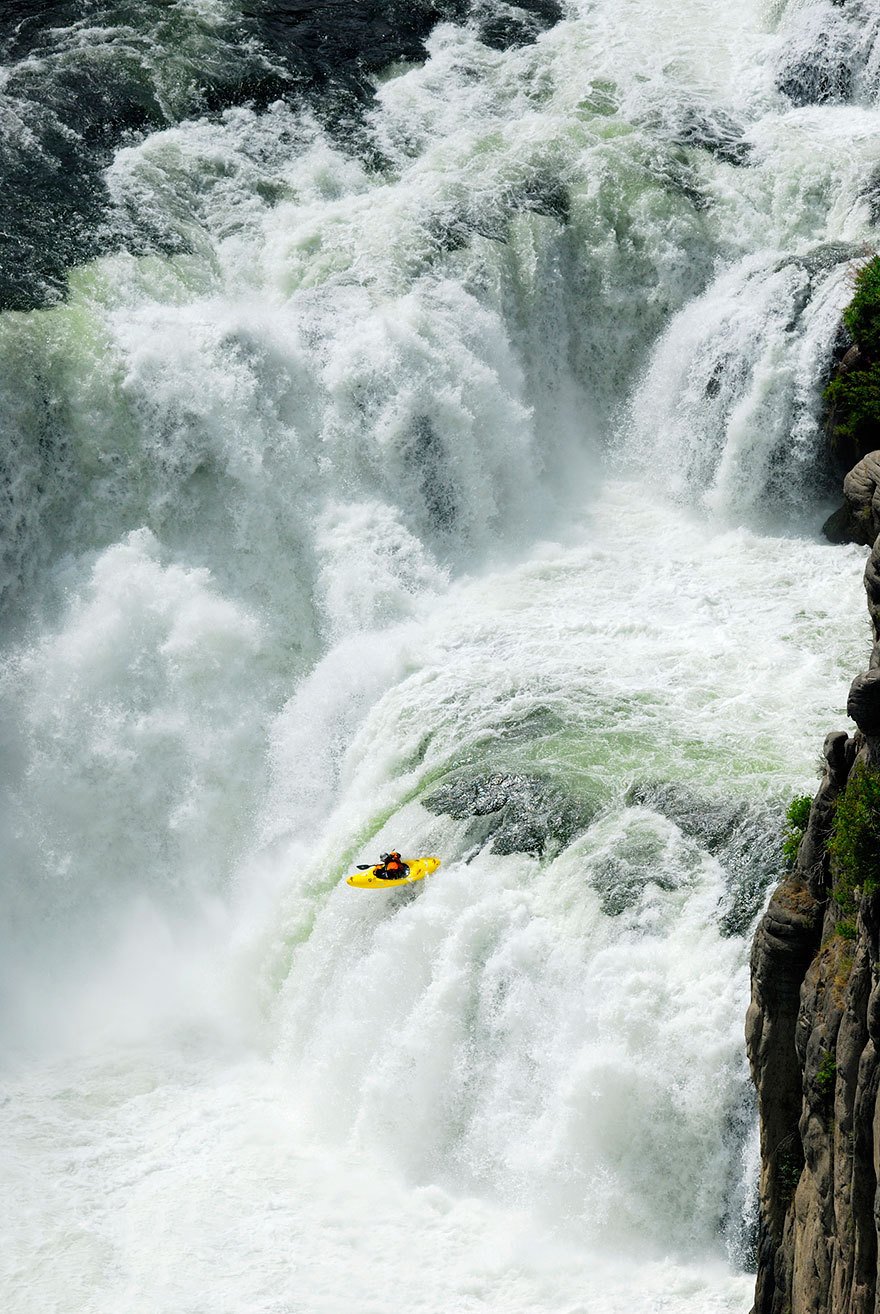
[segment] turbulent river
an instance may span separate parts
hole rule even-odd
[[[750,931],[777,866],[780,820],[791,794],[814,789],[817,753],[867,652],[859,549],[827,546],[818,531],[836,492],[820,429],[822,392],[844,307],[880,214],[880,15],[860,0],[572,0],[561,13],[496,4],[426,12],[425,30],[374,58],[342,52],[357,78],[295,68],[270,11],[224,1],[22,4],[3,20],[0,164],[6,172],[0,331],[2,812],[0,1273],[9,1314],[745,1314],[751,1303],[757,1163],[755,1116],[743,1049]],[[404,893],[352,891],[341,877],[389,847],[443,857],[441,873]]]

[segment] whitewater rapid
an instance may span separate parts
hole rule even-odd
[[[749,1307],[757,1166],[753,1107],[743,1049],[749,935],[772,874],[781,815],[791,794],[812,789],[823,735],[844,722],[845,691],[866,650],[859,548],[831,548],[817,533],[835,486],[821,443],[821,391],[853,273],[873,238],[880,24],[870,15],[817,0],[778,6],[583,2],[531,43],[493,50],[468,23],[438,25],[422,62],[386,69],[367,114],[345,134],[294,101],[200,114],[119,144],[104,172],[117,248],[72,269],[64,303],[0,315],[3,484],[2,812],[3,1296],[13,1314],[273,1314],[743,1312]],[[494,852],[488,822],[437,809],[438,787],[488,775],[542,782],[581,823],[535,851]],[[441,873],[405,894],[351,891],[341,877],[388,847],[442,855]],[[180,8],[211,29],[227,12],[220,2]]]

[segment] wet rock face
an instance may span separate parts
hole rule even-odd
[[[588,882],[598,897],[603,915],[610,917],[617,917],[638,906],[647,887],[651,885],[666,893],[677,889],[681,881],[664,872],[657,861],[658,854],[656,840],[637,835],[631,836],[617,845],[616,852],[605,856],[603,860],[593,865]]]
[[[809,3],[787,5],[781,15],[779,31],[781,40],[776,85],[797,107],[846,103],[867,90],[872,81],[869,65],[871,60],[870,31],[874,10],[871,0],[809,0]]]
[[[345,80],[362,95],[372,93],[365,79],[396,61],[418,61],[424,57],[424,41],[437,22],[472,20],[483,43],[499,49],[527,43],[560,19],[563,10],[557,0],[522,0],[516,4],[463,0],[252,0],[242,8],[245,16],[254,19],[263,41],[277,51],[292,68],[311,82]]]
[[[710,114],[701,107],[687,106],[682,112],[671,138],[684,146],[699,147],[727,163],[734,165],[744,165],[749,162],[751,151],[745,139],[745,131],[742,125],[730,116],[717,110]]]
[[[745,801],[733,803],[706,797],[683,785],[669,782],[645,782],[634,785],[629,791],[628,802],[652,808],[675,823],[685,836],[694,840],[718,861],[725,875],[727,894],[720,915],[719,928],[724,935],[742,935],[748,930],[759,910],[769,886],[778,875],[781,861],[780,840],[782,825],[782,809],[757,806]]]
[[[781,809],[712,799],[675,782],[647,781],[632,786],[625,801],[633,808],[645,808],[671,820],[686,838],[694,841],[695,862],[701,850],[717,858],[726,877],[727,890],[717,914],[722,935],[742,934],[753,923],[769,886],[780,867]],[[461,774],[447,781],[422,801],[429,810],[459,820],[471,820],[466,843],[476,849],[488,846],[497,854],[526,853],[536,856],[561,850],[589,828],[596,815],[598,806],[576,796],[545,776],[507,772],[488,772],[475,775]],[[663,870],[655,831],[634,829],[614,853],[591,865],[589,879],[607,916],[618,916],[637,904],[648,883],[668,891],[678,887]]]
[[[797,106],[845,103],[851,97],[853,88],[853,74],[848,60],[826,40],[819,48],[789,64],[780,74],[777,80],[777,88]]]
[[[486,773],[475,776],[460,776],[446,783],[423,800],[425,808],[461,821],[470,817],[474,822],[470,839],[473,844],[491,844],[491,851],[498,854],[526,853],[540,856],[549,848],[561,849],[588,827],[594,812],[585,804],[572,798],[552,782],[541,777],[508,773]]]
[[[496,49],[504,49],[528,44],[563,17],[563,8],[559,0],[525,0],[521,3],[500,3],[496,0],[478,0],[471,10],[481,39],[487,45]]]
[[[366,78],[396,60],[411,61],[423,57],[423,40],[439,20],[463,18],[468,6],[460,0],[432,0],[410,3],[399,0],[295,0],[253,0],[243,8],[244,15],[253,22],[263,42],[303,81],[320,85],[338,81],[359,94],[366,94]]]

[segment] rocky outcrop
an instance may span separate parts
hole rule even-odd
[[[851,542],[871,546],[880,532],[880,451],[872,451],[859,461],[844,479],[844,505],[825,522],[823,531],[830,541],[837,543]]]
[[[752,801],[740,800],[734,803],[702,794],[678,782],[655,780],[635,783],[627,793],[627,803],[647,807],[674,822],[684,836],[694,840],[717,860],[725,881],[725,895],[719,910],[719,930],[723,936],[742,935],[753,923],[771,885],[778,875],[778,859],[775,842],[783,822],[780,810],[771,806],[756,806]],[[615,881],[615,895],[619,897],[620,883]],[[603,911],[609,912],[608,900],[603,900]]]
[[[500,854],[525,853],[540,855],[548,849],[562,849],[579,833],[587,829],[596,808],[569,794],[552,781],[541,776],[502,772],[458,776],[446,782],[423,800],[424,806],[432,812],[471,822],[465,843],[477,849],[491,842],[491,851]]]
[[[854,883],[844,872],[837,839],[830,842],[836,813],[842,815],[859,784],[880,762],[880,546],[877,539],[866,567],[865,582],[875,639],[869,668],[853,681],[847,709],[859,729],[852,737],[842,730],[828,736],[824,748],[825,769],[792,873],[777,887],[755,935],[752,954],[752,996],[746,1023],[747,1050],[758,1095],[761,1139],[760,1219],[755,1314],[875,1314],[878,1309],[878,1258],[880,1141],[880,888],[875,880]],[[868,525],[874,523],[880,453],[873,453],[848,476],[846,494]]]

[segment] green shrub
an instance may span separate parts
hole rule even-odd
[[[846,789],[838,800],[829,843],[832,872],[832,890],[835,901],[844,919],[853,920],[857,914],[859,894],[869,894],[880,888],[880,771],[860,764],[852,770]]]
[[[790,1201],[794,1194],[800,1179],[804,1165],[804,1157],[800,1146],[792,1143],[783,1145],[777,1152],[775,1167],[775,1176],[783,1203]]]
[[[880,444],[880,256],[875,256],[862,267],[856,276],[854,296],[842,316],[845,326],[861,353],[861,359],[846,372],[833,378],[824,391],[824,399],[829,408],[832,442],[839,458],[851,463]]]
[[[837,1068],[835,1056],[830,1052],[826,1052],[823,1057],[816,1072],[814,1080],[818,1091],[824,1096],[828,1096],[833,1092]]]
[[[825,390],[824,396],[826,401],[833,409],[835,440],[838,446],[860,451],[869,450],[880,444],[880,362],[875,362],[864,368],[855,369],[832,380]]]
[[[875,256],[858,273],[855,280],[855,295],[843,315],[844,323],[854,341],[867,356],[874,357],[880,354],[880,257]]]
[[[797,857],[797,853],[809,819],[812,802],[812,796],[804,794],[795,796],[791,802],[786,812],[786,824],[783,834],[782,851],[788,865],[793,866]]]
[[[857,936],[857,927],[855,921],[848,919],[842,919],[837,922],[835,930],[838,935],[845,940],[850,941],[855,940]]]

